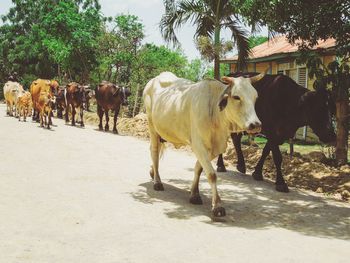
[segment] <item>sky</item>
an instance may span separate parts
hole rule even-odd
[[[159,28],[159,22],[164,11],[163,0],[100,0],[102,12],[105,16],[115,16],[122,13],[126,13],[138,16],[145,26],[145,36],[144,43],[153,43],[157,45],[166,45],[161,36]],[[181,44],[181,47],[185,54],[189,59],[200,58],[199,52],[196,49],[193,39],[193,36],[195,31],[194,27],[189,24],[185,24],[177,33],[177,36]],[[0,0],[0,15],[6,14],[12,5],[12,0]],[[226,39],[230,36],[228,32],[222,32],[222,37]]]

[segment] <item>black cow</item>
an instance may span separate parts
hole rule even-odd
[[[264,162],[271,150],[277,171],[276,182],[276,190],[282,192],[289,192],[288,187],[283,178],[281,169],[282,157],[279,147],[282,144],[288,139],[293,138],[298,128],[309,125],[323,143],[329,143],[334,142],[336,138],[332,124],[332,115],[335,110],[335,104],[329,92],[324,90],[311,91],[299,85],[292,79],[284,75],[265,75],[261,80],[253,84],[258,93],[258,97],[255,107],[258,116],[262,123],[262,129],[261,133],[266,136],[267,142],[263,150],[262,155],[252,175],[255,180],[263,180],[262,171]],[[241,149],[241,140],[242,134],[231,134],[232,139],[236,150],[238,162],[237,169],[244,174],[246,171],[244,158]],[[225,171],[222,155],[220,155],[217,163],[218,171]],[[242,74],[235,74],[235,77],[241,76],[248,77],[256,75],[256,73]]]
[[[95,91],[95,96],[97,104],[97,112],[100,120],[99,127],[100,130],[103,130],[102,123],[104,113],[106,117],[105,131],[109,131],[109,118],[108,114],[109,110],[114,111],[114,119],[113,132],[117,134],[118,132],[116,127],[117,119],[121,105],[124,106],[128,106],[128,97],[132,94],[128,88],[122,87],[106,81],[102,81],[98,86]]]

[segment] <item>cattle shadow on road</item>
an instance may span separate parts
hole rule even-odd
[[[193,205],[189,203],[189,195],[191,180],[184,180],[180,179],[163,181],[165,191],[161,192],[153,191],[153,182],[147,182],[140,185],[143,189],[137,192],[131,193],[132,197],[136,200],[147,204],[164,203],[170,203],[170,208],[164,208],[164,213],[170,218],[175,218],[184,220],[196,217],[205,217],[204,223],[213,224],[219,227],[239,227],[249,229],[257,229],[280,228],[297,232],[305,235],[321,237],[336,238],[346,240],[350,240],[350,207],[343,203],[329,202],[324,198],[316,196],[291,188],[291,192],[287,194],[276,192],[272,183],[268,182],[256,182],[249,176],[233,172],[228,172],[219,174],[219,192],[226,208],[227,216],[218,223],[211,219],[210,211],[211,199],[211,192],[206,182],[205,176],[202,175],[200,186],[203,205]]]

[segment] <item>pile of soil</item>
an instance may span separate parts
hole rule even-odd
[[[121,118],[118,124],[117,125],[118,130],[124,134],[130,135],[133,136],[140,138],[149,139],[148,123],[146,114],[142,113],[141,113],[132,118]]]
[[[350,200],[350,166],[346,165],[339,167],[333,167],[326,164],[327,160],[326,156],[321,152],[312,152],[302,155],[296,152],[294,154],[292,158],[286,152],[282,152],[283,159],[282,166],[282,171],[286,181],[289,186],[310,190],[327,195],[333,195],[333,197],[337,199]],[[261,157],[262,149],[255,147],[242,145],[242,149],[246,162],[247,171],[252,172],[254,171],[255,166]],[[271,154],[266,159],[263,170],[263,176],[274,181],[276,177],[276,171]],[[235,151],[231,144],[224,156],[225,160],[236,165],[237,160]]]
[[[149,139],[149,135],[148,128],[147,118],[146,114],[142,113],[141,113],[132,118],[118,117],[117,124],[117,128],[119,132],[120,133],[126,135],[138,137],[138,138]],[[86,123],[97,127],[99,123],[99,118],[96,113],[92,112],[85,112],[84,115],[84,119]],[[109,124],[110,130],[113,128],[113,116],[114,115],[110,116]],[[103,125],[105,125],[105,118],[103,118]]]
[[[350,201],[350,166],[346,165],[339,167],[333,167],[326,164],[326,156],[321,152],[311,152],[308,154],[302,155],[296,152],[291,158],[286,152],[282,152],[283,157],[282,170],[286,181],[289,186],[310,190],[327,195],[331,195],[335,198]],[[148,127],[146,114],[141,113],[133,118],[118,118],[117,126],[119,133],[145,139],[149,139]],[[242,149],[246,162],[247,171],[251,174],[261,155],[262,149],[257,147],[242,145]],[[267,158],[263,170],[264,178],[275,180],[276,171],[271,154]],[[224,157],[227,162],[232,163],[235,167],[237,159],[235,151],[231,143]],[[96,113],[89,112],[84,114],[84,118],[87,123],[98,126],[99,120]],[[112,121],[113,117],[110,117],[110,127],[112,127]]]

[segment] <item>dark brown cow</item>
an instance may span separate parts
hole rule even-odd
[[[106,81],[101,82],[95,90],[95,96],[97,104],[97,112],[100,120],[99,127],[100,130],[103,130],[102,121],[104,113],[106,117],[105,131],[109,131],[109,118],[108,114],[109,110],[114,111],[114,121],[113,132],[118,133],[116,126],[118,115],[120,110],[120,106],[128,106],[127,98],[132,94],[128,88],[122,87]]]
[[[309,125],[322,142],[327,143],[334,142],[336,137],[333,129],[331,117],[335,110],[335,105],[329,93],[325,90],[311,91],[299,85],[292,79],[284,75],[266,75],[261,80],[253,84],[258,93],[258,97],[255,107],[258,116],[262,123],[262,133],[267,137],[267,142],[263,150],[261,158],[255,168],[253,175],[254,180],[263,180],[262,169],[266,158],[271,150],[277,172],[276,181],[276,190],[282,192],[289,192],[288,187],[283,178],[281,169],[282,157],[279,146],[289,139],[293,138],[298,128]],[[241,134],[232,134],[232,138],[236,149],[238,162],[237,168],[240,172],[245,173],[246,169],[243,155],[241,149],[240,141],[242,136]],[[218,171],[224,171],[225,169],[221,154],[218,160]],[[242,76],[247,77],[253,76],[257,73],[240,73],[239,75],[233,74],[234,77]]]
[[[70,106],[71,108],[72,118],[71,125],[75,127],[75,120],[76,108],[79,108],[80,117],[81,121],[80,123],[81,127],[84,127],[83,114],[84,109],[86,109],[86,90],[89,86],[83,86],[75,82],[74,82],[67,84],[66,88],[64,92],[64,104],[61,100],[60,104],[61,106],[65,105],[66,106],[65,113],[65,120],[67,124],[69,121],[68,113]]]
[[[65,87],[60,87],[56,97],[56,104],[57,114],[57,118],[63,118],[63,110],[67,109],[66,108],[65,95]]]

